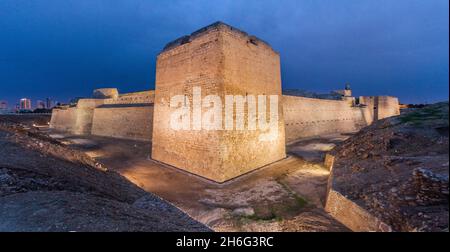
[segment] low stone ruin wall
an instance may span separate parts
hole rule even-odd
[[[382,221],[374,215],[359,205],[342,194],[335,188],[334,183],[333,167],[334,163],[334,156],[330,154],[326,154],[326,156],[324,164],[326,168],[330,170],[330,175],[328,181],[327,196],[326,198],[325,209],[330,215],[353,231],[358,232],[392,232],[392,227]]]
[[[340,193],[332,188],[330,188],[327,196],[325,208],[326,211],[337,220],[353,231],[358,232],[391,232],[392,228],[388,225],[381,221],[376,217],[363,208]]]
[[[417,189],[416,202],[420,205],[431,205],[435,204],[448,203],[449,195],[449,183],[448,176],[445,176],[433,173],[433,172],[424,168],[418,168],[413,171],[413,177],[415,185]]]

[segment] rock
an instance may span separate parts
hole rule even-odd
[[[392,232],[392,228],[390,226],[383,222],[382,221],[379,225],[379,227],[382,232]]]
[[[255,213],[254,209],[250,207],[245,207],[247,208],[238,208],[233,210],[232,214],[236,216],[251,216],[255,214]]]
[[[6,173],[2,173],[4,174],[0,174],[0,185],[9,185],[13,183],[14,183],[15,179],[13,177]]]
[[[407,201],[412,201],[416,199],[416,198],[411,196],[408,196],[404,197],[404,200]]]
[[[202,213],[196,216],[196,219],[202,223],[203,223],[209,226],[213,226],[218,223],[225,218],[228,213],[229,212],[225,209],[223,208],[215,208],[215,209],[208,211],[202,211]]]

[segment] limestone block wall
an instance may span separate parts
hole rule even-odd
[[[104,100],[100,99],[80,99],[77,105],[72,107],[55,108],[52,112],[52,119],[51,117],[50,127],[57,130],[65,131],[69,132],[73,134],[90,134],[92,126],[92,123],[94,108],[102,104]]]
[[[155,105],[152,144],[152,158],[182,169],[211,178],[221,176],[210,167],[220,167],[221,163],[218,132],[200,130],[188,132],[184,131],[175,131],[170,129],[170,115],[174,110],[169,107],[170,97],[177,95],[188,95],[190,104],[192,104],[192,86],[201,87],[204,92],[213,93],[219,93],[221,81],[218,66],[222,58],[219,41],[220,37],[218,32],[210,32],[187,44],[176,47],[170,50],[163,51],[157,58],[155,92]]]
[[[389,96],[377,96],[378,100],[378,119],[381,119],[393,116],[400,115],[400,108],[398,98]]]
[[[72,133],[77,134],[90,134],[92,129],[93,121],[94,109],[98,106],[102,104],[103,104],[103,100],[99,99],[80,99],[77,104],[76,109],[76,118],[75,127],[72,129]]]
[[[353,201],[341,193],[335,185],[335,178],[334,171],[336,168],[334,164],[335,157],[327,152],[324,164],[326,168],[330,170],[330,175],[328,179],[326,201],[324,209],[334,218],[346,226],[353,231],[358,232],[392,232],[392,227],[382,221],[363,207],[359,205],[357,201]]]
[[[271,141],[262,141],[258,138],[263,132],[262,130],[224,131],[221,132],[221,149],[223,161],[223,167],[230,170],[230,174],[241,174],[279,160],[285,158],[285,131],[284,118],[282,106],[280,60],[279,54],[263,41],[243,33],[224,27],[222,34],[223,44],[224,64],[222,70],[224,85],[224,94],[244,95],[277,95],[279,104],[278,111],[279,118],[278,123],[277,137]],[[245,122],[249,117],[244,117]]]
[[[172,130],[170,126],[170,114],[175,110],[169,106],[170,98],[175,95],[186,95],[189,104],[193,104],[192,93],[193,87],[201,87],[203,99],[208,94],[218,95],[223,99],[225,95],[270,94],[281,95],[281,84],[279,55],[275,52],[265,43],[242,32],[223,24],[214,24],[168,45],[164,51],[158,56],[157,63],[152,158],[213,180],[222,182],[285,157],[284,126],[281,105],[279,109],[280,121],[276,138],[272,141],[262,142],[257,139],[263,133],[259,131],[217,130]]]
[[[107,89],[95,89],[93,97],[111,97],[107,98],[79,99],[77,105],[71,107],[67,106],[53,109],[50,125],[51,128],[75,134],[90,134],[122,138],[151,141],[154,92],[153,90],[118,95],[117,89],[111,88]]]
[[[353,132],[372,123],[372,113],[366,108],[352,106],[348,101],[318,99],[283,95],[283,105],[286,133],[286,142],[292,142],[302,138],[321,135],[325,134]]]
[[[76,107],[66,107],[62,108],[56,108],[52,110],[52,114],[50,124],[50,128],[55,129],[61,131],[71,132],[73,131],[76,124]]]
[[[103,105],[98,107],[94,110],[93,119],[92,134],[95,135],[119,138],[150,141],[152,136],[153,116],[153,104],[139,105],[124,105]]]
[[[383,222],[365,209],[361,207],[355,202],[349,199],[333,188],[330,188],[328,192],[325,206],[325,210],[332,216],[353,231],[358,232],[391,232],[393,228]]]
[[[147,104],[154,103],[154,90],[146,90],[148,91],[135,92],[131,93],[121,94],[116,98],[112,99],[105,99],[104,104]]]
[[[397,97],[385,96],[359,96],[359,103],[367,106],[370,111],[373,115],[374,120],[378,120],[389,117],[399,115],[400,113],[400,107],[399,102]]]

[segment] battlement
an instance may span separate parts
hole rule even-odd
[[[98,99],[115,98],[117,98],[119,94],[117,89],[115,88],[102,88],[98,89],[95,89],[93,92],[93,98]]]
[[[199,29],[188,35],[185,35],[174,40],[166,44],[161,53],[168,51],[182,45],[189,43],[198,38],[209,33],[213,32],[224,31],[232,33],[244,39],[249,43],[256,45],[262,45],[269,48],[273,51],[277,53],[271,46],[270,44],[263,40],[255,36],[249,34],[239,29],[227,24],[220,21],[217,22]]]
[[[154,102],[154,90],[149,90],[147,91],[135,92],[131,93],[119,94],[118,97],[104,100],[104,104],[116,104],[120,105],[125,104],[153,104]]]

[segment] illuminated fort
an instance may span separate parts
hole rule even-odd
[[[377,120],[399,114],[399,103],[397,97],[385,96],[369,96],[353,97],[349,88],[336,92],[340,99],[319,99],[282,94],[279,54],[266,42],[221,22],[217,22],[167,44],[157,57],[155,90],[124,94],[120,94],[116,88],[98,89],[94,91],[92,98],[81,99],[75,104],[53,109],[50,128],[75,134],[86,134],[138,140],[152,141],[151,157],[153,159],[218,182],[223,182],[282,159],[286,156],[285,145],[309,137],[335,133],[344,133],[355,132]],[[194,101],[193,96],[193,87],[200,87],[202,91],[201,96],[216,95],[223,98],[227,95],[279,95],[278,120],[276,127],[276,137],[267,141],[260,141],[261,134],[268,133],[261,130],[190,130],[176,131],[169,126],[170,116],[174,109],[168,104],[172,96],[185,95],[191,105]]]

